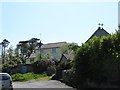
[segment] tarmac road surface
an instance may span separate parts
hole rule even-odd
[[[41,81],[34,80],[30,80],[32,81],[22,82],[13,82],[13,88],[14,88],[18,89],[17,88],[21,89],[24,88],[25,89],[30,88],[28,89],[33,88],[35,89],[40,88],[38,89],[43,88],[53,88],[51,89],[56,88],[60,88],[58,89],[62,88],[62,90],[64,89],[64,90],[68,89],[69,90],[76,90],[72,88],[73,87],[68,86],[61,82],[56,80],[41,80],[43,81],[39,80]]]

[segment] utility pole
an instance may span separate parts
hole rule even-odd
[[[40,61],[41,59],[41,39],[42,41],[41,36],[41,32],[40,35]]]

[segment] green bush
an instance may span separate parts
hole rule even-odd
[[[55,65],[54,61],[48,60],[39,60],[41,61],[37,61],[32,64],[33,70],[34,68],[34,73],[42,73],[47,71],[47,68]]]
[[[45,79],[43,78],[47,79],[50,79],[50,77],[48,77],[46,73],[40,74],[28,73],[24,74],[18,73],[17,74],[13,74],[12,77],[13,81],[26,81],[34,79],[43,79],[41,78]]]
[[[47,75],[51,76],[51,75],[55,74],[56,69],[55,66],[56,65],[52,66],[51,66],[47,68],[47,72],[46,70]]]
[[[63,82],[64,82],[69,85],[73,87],[77,86],[73,84],[76,83],[73,81],[75,81],[73,77],[75,76],[75,72],[71,69],[67,69],[69,70],[64,70],[63,75]]]
[[[94,82],[99,85],[104,83],[105,84],[109,84],[107,83],[111,84],[119,81],[120,84],[120,77],[119,79],[120,71],[120,31],[116,31],[116,33],[112,35],[107,36],[103,36],[101,39],[97,37],[95,37],[87,42],[87,43],[82,44],[82,46],[77,50],[77,54],[75,56],[74,64],[73,69],[74,67],[73,72],[75,72],[74,79],[75,80],[74,85],[76,85],[77,88],[89,87],[88,84],[88,82]]]
[[[61,61],[56,67],[57,70],[65,70],[73,68],[72,67],[72,65],[70,61],[68,62],[69,61],[65,62],[67,61]]]
[[[17,74],[12,75],[13,82],[14,81],[24,81],[25,79],[22,74],[19,73]]]

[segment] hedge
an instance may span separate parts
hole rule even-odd
[[[115,86],[120,86],[120,67],[120,31],[116,31],[116,33],[108,36],[104,36],[101,38],[96,37],[96,36],[92,39],[85,43],[81,45],[79,49],[77,50],[77,54],[75,56],[74,61],[73,71],[71,72],[75,72],[75,73],[74,77],[71,73],[71,77],[72,75],[74,79],[74,83],[75,87],[79,88],[92,87],[87,83],[91,83],[93,82],[97,84],[95,85],[99,85],[98,86],[102,84],[106,85],[106,87],[109,83],[112,86],[117,85]]]

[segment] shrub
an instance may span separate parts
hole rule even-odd
[[[67,69],[69,70],[64,70],[63,75],[63,82],[64,82],[69,85],[73,87],[75,87],[74,82],[75,81],[73,77],[74,75],[75,77],[75,71],[74,73],[72,69]]]
[[[46,72],[48,67],[54,66],[55,62],[54,64],[54,61],[48,60],[39,60],[41,61],[37,61],[34,63],[32,65],[33,68],[35,73],[41,73]]]
[[[73,84],[78,88],[88,87],[88,82],[94,82],[99,85],[102,84],[107,85],[105,84],[109,84],[108,83],[112,85],[112,83],[117,82],[119,81],[120,84],[120,78],[119,79],[120,71],[120,38],[120,31],[116,31],[116,33],[112,35],[102,37],[101,39],[97,37],[95,37],[87,42],[87,43],[82,44],[82,46],[77,50],[77,54],[75,55],[74,66],[72,72],[75,72],[75,75],[73,77],[75,82]]]
[[[56,65],[52,66],[51,66],[47,68],[47,72],[46,70],[47,75],[51,76],[51,75],[55,74],[56,69],[55,66]]]
[[[14,81],[24,81],[25,79],[22,74],[19,73],[17,74],[12,75],[13,82]]]
[[[72,66],[71,62],[61,61],[56,67],[57,70],[66,70],[71,68]]]
[[[17,74],[13,74],[12,77],[13,81],[26,81],[34,79],[47,79],[47,80],[51,77],[48,77],[46,73],[39,74],[29,73],[24,74],[18,73]]]

